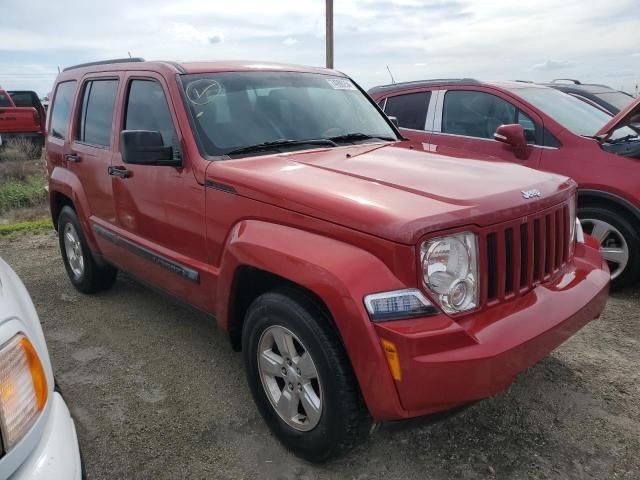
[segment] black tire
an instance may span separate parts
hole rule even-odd
[[[101,265],[97,264],[92,254],[89,246],[76,213],[71,207],[65,206],[62,210],[58,218],[58,228],[59,244],[66,271],[74,287],[79,291],[86,294],[95,293],[110,288],[115,282],[117,275],[117,269],[110,265]],[[76,233],[81,246],[81,253],[83,261],[83,270],[81,274],[74,273],[68,257],[64,239],[65,234],[68,224],[72,226]]]
[[[243,327],[242,344],[247,378],[255,402],[264,420],[281,443],[297,455],[311,462],[325,462],[342,456],[367,438],[372,426],[372,420],[365,406],[352,368],[336,331],[327,315],[310,296],[296,289],[289,288],[263,294],[254,301],[248,309]],[[320,418],[316,426],[308,431],[300,431],[287,424],[280,416],[272,405],[263,386],[258,367],[258,354],[261,335],[271,326],[281,326],[293,332],[313,359],[322,389],[322,408]]]
[[[578,217],[584,221],[584,227],[585,233],[589,234],[593,233],[588,220],[597,220],[605,222],[612,226],[624,237],[629,253],[628,260],[625,268],[620,272],[616,278],[612,278],[611,289],[613,291],[619,290],[637,282],[640,277],[640,232],[624,214],[618,213],[605,207],[591,206],[579,208]],[[610,237],[609,241],[615,240]]]

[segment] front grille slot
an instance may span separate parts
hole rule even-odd
[[[569,250],[569,213],[566,204],[554,209],[528,218],[524,221],[520,220],[504,224],[485,233],[484,242],[484,257],[486,264],[486,273],[484,278],[487,284],[483,301],[492,303],[525,293],[536,285],[549,279],[567,263]]]

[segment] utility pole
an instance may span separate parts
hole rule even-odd
[[[334,58],[333,51],[333,0],[326,0],[326,68],[333,69],[334,65],[333,56]]]

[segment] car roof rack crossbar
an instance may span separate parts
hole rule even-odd
[[[99,61],[91,62],[80,64],[75,65],[64,68],[63,71],[67,71],[80,68],[93,66],[114,64],[123,63],[140,62],[144,62],[146,59],[139,57],[135,57],[131,58],[127,57],[127,58],[114,59]]]
[[[564,81],[569,82],[570,82],[576,85],[580,85],[582,84],[579,80],[575,79],[565,78],[559,78],[557,79],[553,79],[551,83],[555,83]]]

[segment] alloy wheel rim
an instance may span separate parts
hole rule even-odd
[[[617,228],[607,222],[597,219],[580,219],[581,223],[585,232],[593,237],[599,242],[601,255],[608,263],[611,273],[612,280],[615,280],[625,269],[629,260],[629,248],[625,238]]]
[[[75,228],[72,223],[67,223],[64,228],[63,237],[66,254],[69,266],[76,279],[79,279],[84,274],[84,259],[83,252],[79,237]]]
[[[323,406],[323,394],[317,369],[309,352],[296,335],[285,327],[275,325],[266,329],[262,334],[258,343],[257,363],[262,385],[271,404],[282,420],[294,429],[301,431],[309,431],[316,427],[321,418]]]

